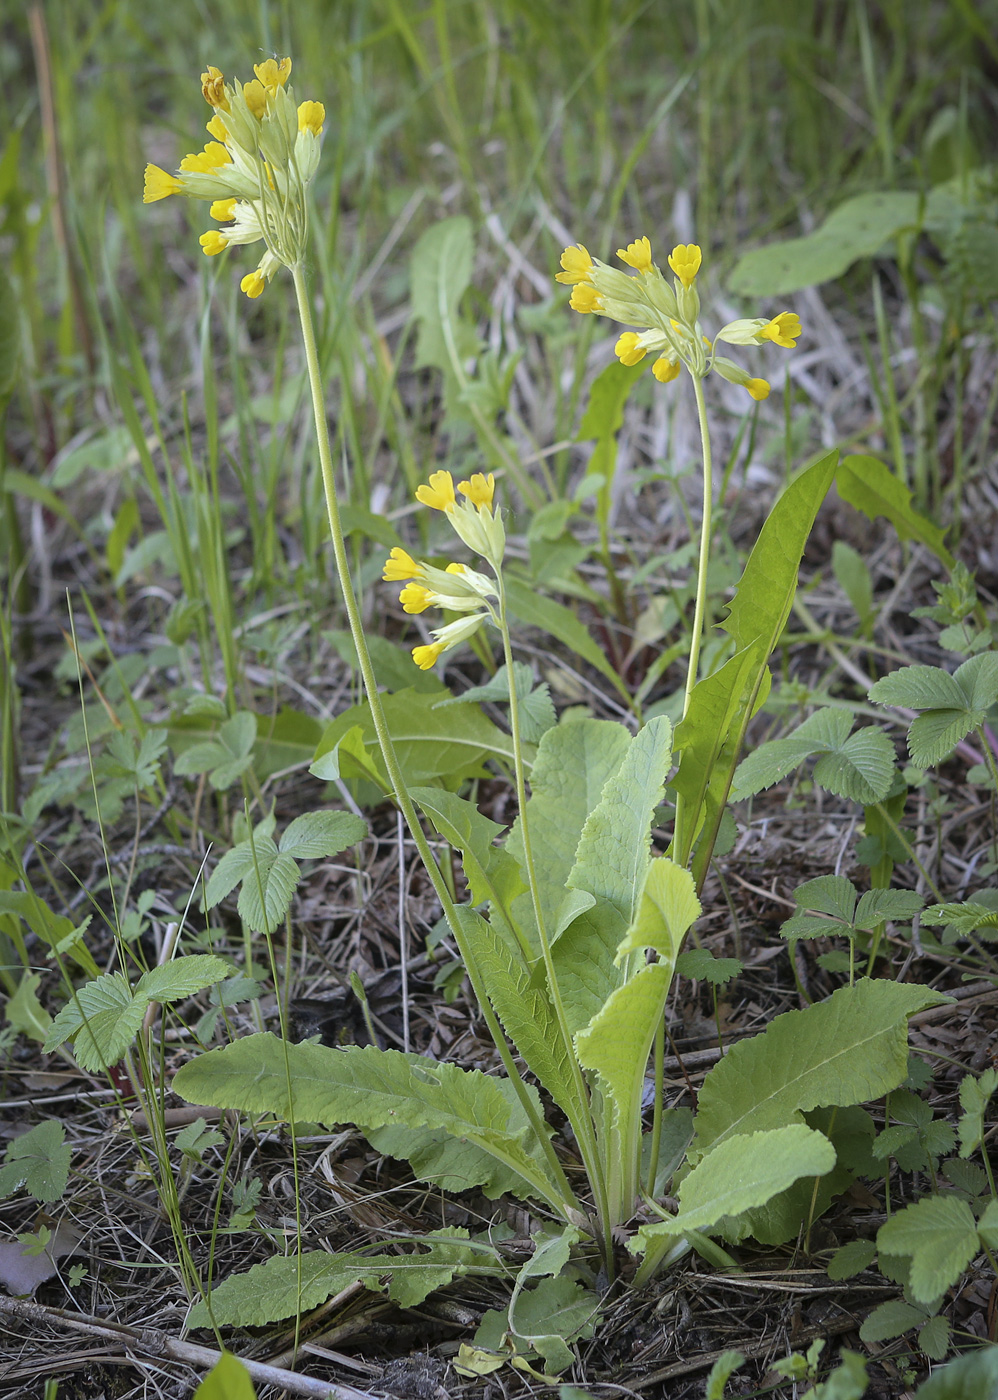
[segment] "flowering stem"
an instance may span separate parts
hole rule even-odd
[[[503,1064],[537,1138],[551,1172],[551,1186],[541,1194],[562,1214],[577,1209],[573,1192],[550,1143],[549,1134],[514,1063],[507,1042],[487,996],[485,983],[472,949],[461,930],[453,900],[421,826],[416,809],[408,793],[380,699],[353,584],[341,524],[312,315],[302,266],[292,267],[311,393],[321,472],[337,572],[373,722],[385,766],[397,802],[444,913],[463,960],[477,1000]]]
[[[712,502],[713,494],[711,446],[702,377],[692,375],[697,404],[703,463],[703,505],[695,609],[683,711],[684,719],[688,711],[692,692],[696,682],[706,606],[707,578],[712,530]]]
[[[606,1178],[589,1107],[590,1097],[576,1054],[557,978],[544,918],[528,826],[526,790],[519,720],[519,706],[508,623],[504,583],[501,572],[497,570],[499,597],[499,628],[502,639],[508,687],[516,789],[524,863],[552,1006],[565,1047],[576,1096],[577,1111],[569,1116],[596,1198],[602,1229],[606,1264],[612,1274],[612,1227],[615,1222],[611,1214]]]

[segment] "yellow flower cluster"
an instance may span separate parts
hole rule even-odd
[[[443,571],[416,559],[396,546],[385,561],[382,578],[388,582],[405,582],[398,598],[407,614],[420,614],[432,605],[467,615],[432,631],[433,643],[414,647],[412,654],[415,664],[424,670],[431,668],[443,653],[471,637],[486,619],[497,620],[491,599],[498,597],[497,585],[486,576],[459,563],[450,563]],[[422,504],[443,512],[461,540],[486,559],[498,576],[505,545],[505,535],[500,515],[493,505],[495,476],[476,473],[456,487],[465,500],[458,502],[451,473],[442,469],[430,475],[429,484],[417,487],[416,498]]]
[[[635,366],[650,353],[656,354],[651,371],[662,384],[676,379],[683,364],[699,379],[713,371],[745,389],[756,400],[767,398],[771,387],[765,379],[751,377],[740,365],[716,353],[716,341],[742,345],[758,345],[767,341],[784,348],[793,348],[802,330],[797,314],[784,311],[772,319],[760,318],[735,321],[721,328],[712,341],[703,335],[700,323],[700,298],[695,284],[702,265],[702,250],[697,244],[677,245],[666,260],[675,278],[671,286],[653,261],[650,240],[642,236],[616,252],[621,261],[640,275],[635,277],[593,258],[583,244],[569,246],[562,254],[556,280],[572,287],[569,306],[581,314],[598,314],[621,322],[646,326],[647,330],[621,332],[614,351],[624,366]]]
[[[201,92],[214,113],[206,128],[212,138],[200,152],[185,155],[175,176],[153,164],[146,165],[143,200],[147,204],[175,195],[211,201],[210,216],[224,226],[201,234],[199,241],[206,256],[215,256],[231,245],[263,241],[266,249],[256,269],[242,278],[241,289],[251,298],[259,297],[279,266],[296,267],[304,254],[307,236],[306,190],[317,169],[325,109],[320,102],[306,100],[296,106],[292,90],[287,86],[292,59],[270,59],[254,66],[254,80],[227,84],[220,70],[210,65],[201,76]]]

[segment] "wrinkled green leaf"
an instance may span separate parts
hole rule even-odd
[[[71,1148],[65,1142],[65,1130],[61,1123],[53,1119],[42,1122],[10,1142],[5,1153],[5,1163],[0,1169],[0,1198],[10,1195],[23,1185],[37,1202],[50,1203],[60,1199],[66,1189],[71,1159]]]
[[[929,1305],[955,1283],[979,1250],[978,1230],[973,1214],[967,1202],[953,1196],[937,1196],[924,1198],[895,1212],[877,1233],[877,1247],[883,1253],[911,1257],[909,1285],[912,1296],[918,1302]]]

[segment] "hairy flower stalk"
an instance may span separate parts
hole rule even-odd
[[[697,677],[705,614],[713,495],[711,451],[703,381],[712,372],[743,388],[757,401],[767,398],[771,387],[766,379],[752,377],[743,367],[716,352],[718,341],[741,346],[770,344],[793,349],[802,327],[796,313],[782,312],[774,318],[741,319],[727,324],[711,340],[704,335],[700,322],[701,303],[696,283],[702,264],[702,250],[697,244],[677,245],[667,259],[674,277],[671,285],[653,260],[650,239],[641,236],[616,254],[637,276],[630,275],[593,258],[581,243],[564,249],[558,281],[573,288],[569,305],[580,314],[594,314],[646,329],[620,333],[614,350],[623,365],[632,366],[653,354],[652,373],[662,383],[672,382],[685,366],[694,383],[703,460],[703,506],[694,619],[683,708],[685,717]]]

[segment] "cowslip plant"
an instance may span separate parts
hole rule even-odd
[[[488,624],[500,633],[519,816],[507,836],[456,791],[408,782],[376,683],[344,543],[306,278],[304,186],[314,169],[291,139],[290,62],[283,60],[241,88],[209,68],[204,85],[221,154],[208,148],[175,177],[147,176],[147,192],[216,196],[215,180],[230,180],[237,231],[252,226],[234,177],[248,160],[257,178],[256,218],[270,257],[290,268],[297,297],[334,558],[384,773],[431,880],[505,1071],[501,1077],[377,1046],[334,1048],[258,1034],[209,1052],[181,1067],[173,1086],[192,1101],[327,1125],[353,1122],[379,1151],[408,1160],[417,1177],[449,1190],[475,1187],[539,1202],[560,1226],[545,1249],[559,1259],[589,1254],[611,1278],[621,1268],[620,1242],[637,1258],[636,1283],[694,1247],[710,1259],[728,1260],[712,1237],[786,1239],[795,1235],[837,1162],[834,1112],[889,1091],[906,1076],[906,1018],[942,998],[928,989],[866,980],[840,990],[826,1003],[779,1017],[763,1034],[738,1046],[706,1078],[696,1114],[661,1107],[661,1050],[665,1008],[683,939],[701,912],[699,897],[748,720],[769,687],[768,661],[793,604],[803,547],[836,465],[834,453],[817,460],[792,483],[766,521],[724,622],[731,655],[713,674],[698,679],[710,539],[711,467],[703,378],[713,370],[763,398],[769,386],[704,346],[695,284],[701,258],[696,244],[673,251],[673,289],[652,264],[648,240],[637,240],[623,255],[638,277],[607,269],[578,248],[565,254],[575,307],[651,328],[622,335],[618,353],[629,364],[654,349],[657,379],[668,382],[685,365],[693,380],[702,431],[705,499],[694,626],[680,727],[659,715],[640,728],[575,716],[545,728],[534,751],[523,740],[504,580],[505,533],[492,476],[476,473],[457,485],[441,470],[416,492],[421,504],[442,512],[463,544],[485,561],[489,574],[457,561],[440,570],[395,547],[383,571],[411,616],[438,606],[458,615],[412,652],[420,672]],[[331,1256],[323,1252],[275,1259],[219,1286],[192,1319],[260,1323],[313,1306],[358,1276],[408,1306],[460,1273],[495,1270],[494,1247],[453,1230],[426,1237],[409,1256]],[[504,1329],[558,1368],[571,1358],[564,1344],[528,1323],[524,1274]],[[734,321],[714,338],[736,344],[793,344],[800,322],[789,311],[772,320]],[[471,901],[458,906],[423,832],[416,806],[461,856]],[[651,835],[677,753],[677,819],[668,855],[652,855]],[[652,1132],[643,1132],[645,1073],[655,1044],[658,1075]],[[545,1113],[550,1100],[570,1124],[573,1144],[556,1142]],[[674,1212],[659,1203],[668,1188],[679,1201]],[[849,1170],[838,1167],[833,1189],[849,1184]],[[221,239],[201,240],[211,254]]]

